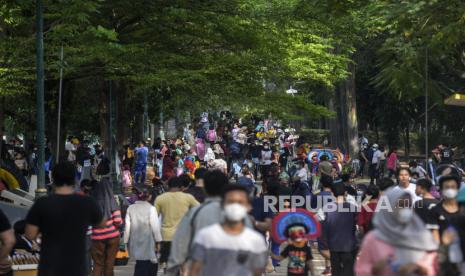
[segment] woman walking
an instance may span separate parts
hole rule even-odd
[[[121,226],[122,222],[121,213],[114,197],[111,184],[108,178],[104,177],[94,188],[91,193],[91,195],[96,201],[104,216],[105,226],[100,228],[92,228],[92,257],[94,264],[93,276],[114,276],[114,271],[113,270],[117,251],[119,250],[120,233],[118,228]]]
[[[398,166],[398,162],[397,149],[395,148],[391,148],[387,155],[388,159],[387,161],[388,177],[391,178],[392,178],[392,176],[396,174],[396,171]]]
[[[391,188],[385,194],[389,208],[382,208],[375,215],[373,220],[374,230],[369,232],[365,237],[361,246],[358,259],[355,268],[356,275],[365,276],[377,275],[381,276],[402,275],[426,275],[431,276],[436,275],[436,262],[438,245],[430,232],[420,218],[415,213],[412,208],[412,196],[407,192],[400,189]]]
[[[125,220],[124,242],[129,245],[128,248],[131,259],[136,261],[134,276],[152,276],[156,275],[158,270],[157,255],[155,251],[156,245],[163,240],[160,231],[160,224],[156,208],[151,204],[152,194],[150,190],[144,189],[137,195],[139,200],[128,208]]]

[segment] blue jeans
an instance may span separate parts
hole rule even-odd
[[[135,270],[134,272],[134,276],[152,276],[157,275],[158,265],[156,262],[155,264],[148,260],[136,260]]]
[[[134,178],[135,184],[143,184],[145,183],[146,173],[146,169],[147,163],[136,163],[135,166],[135,176]],[[139,177],[141,181],[140,183],[139,181]]]

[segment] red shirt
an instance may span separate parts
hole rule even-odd
[[[366,231],[371,228],[370,225],[372,219],[375,212],[378,201],[377,199],[375,200],[370,200],[368,204],[367,205],[368,208],[362,207],[357,219],[357,226],[358,224],[360,228],[361,226],[365,232]],[[367,210],[370,209],[371,211]]]

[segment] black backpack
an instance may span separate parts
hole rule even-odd
[[[96,174],[99,175],[106,175],[110,173],[110,160],[108,158],[104,157],[98,165],[96,169]]]

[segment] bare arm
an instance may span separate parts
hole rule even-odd
[[[190,272],[189,275],[192,276],[196,276],[200,275],[201,270],[203,265],[203,263],[199,261],[195,261],[193,262],[192,263],[191,268],[189,272]]]
[[[12,229],[10,229],[0,233],[0,239],[2,243],[2,245],[0,248],[0,261],[7,259],[11,251],[15,244],[15,238],[14,233]]]
[[[440,242],[441,239],[440,238],[439,231],[437,229],[433,229],[432,232],[434,239],[438,242]]]
[[[283,256],[273,254],[272,252],[271,254],[271,258],[278,261],[281,261],[285,259]]]
[[[269,231],[271,228],[272,221],[271,218],[266,218],[265,221],[261,222],[259,221],[255,221],[254,225],[257,230],[264,232]]]

